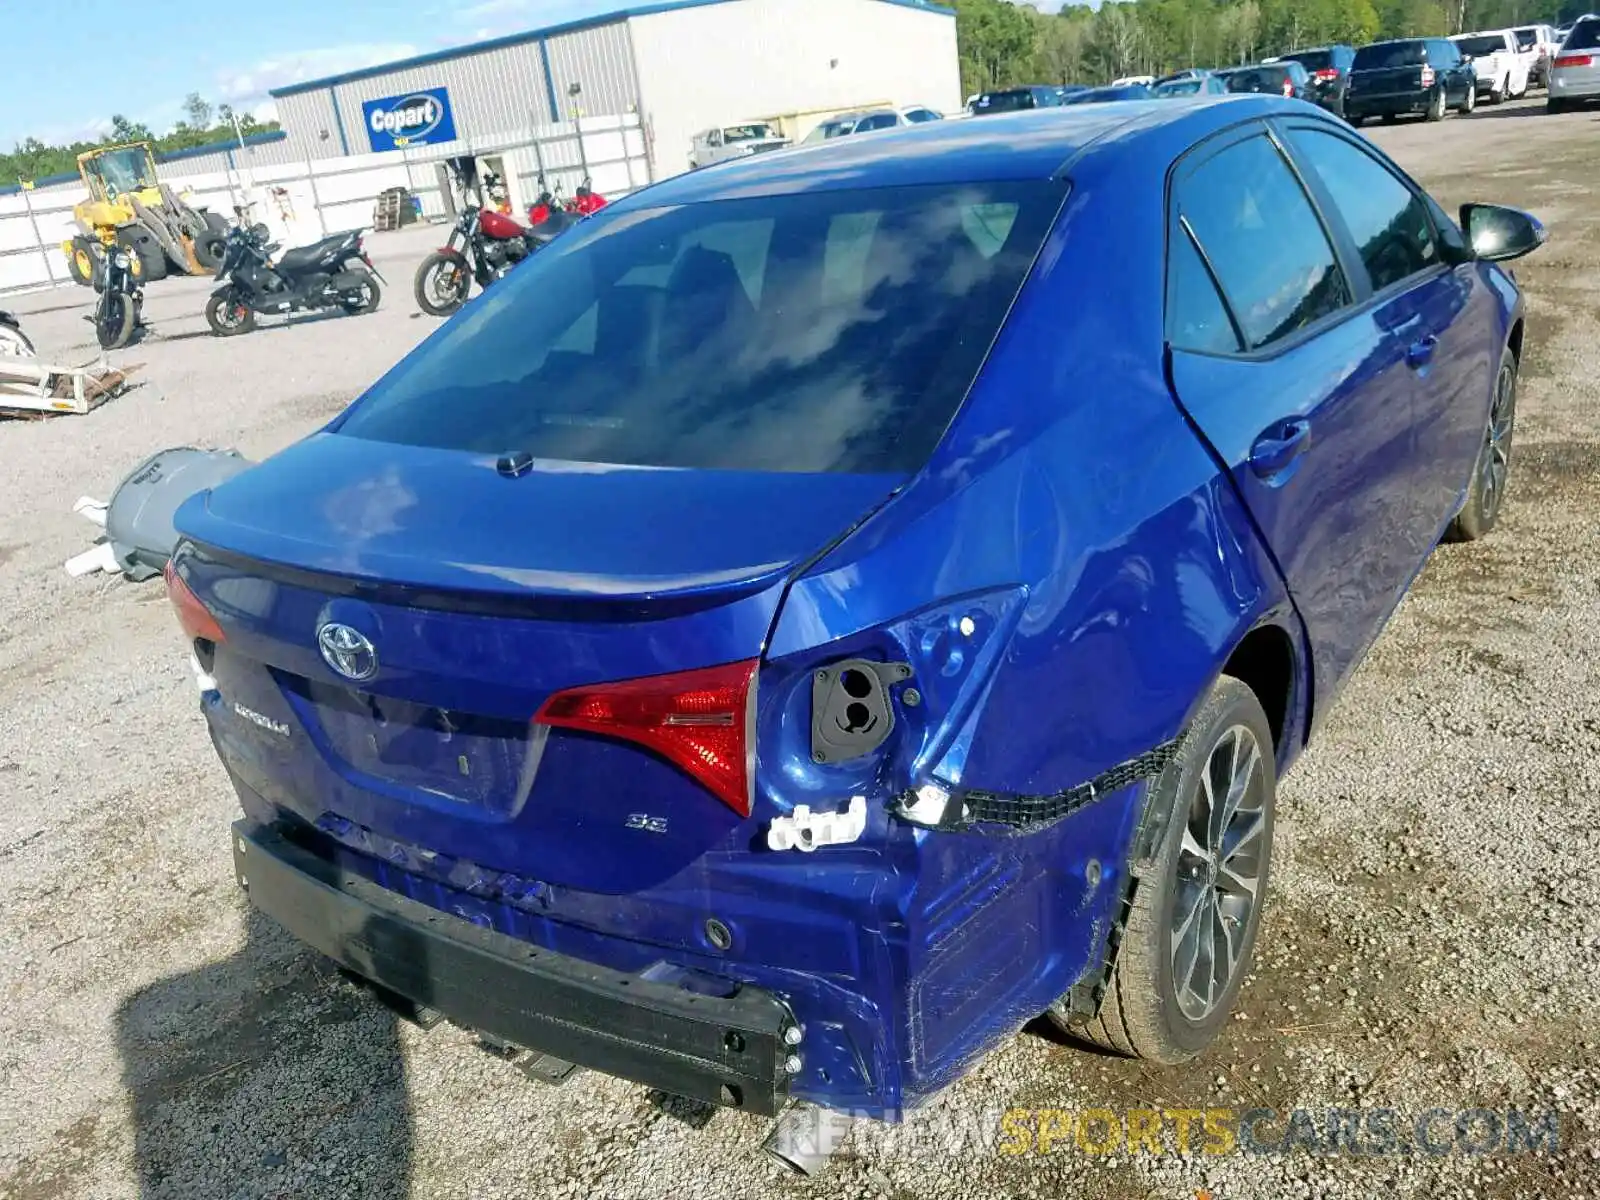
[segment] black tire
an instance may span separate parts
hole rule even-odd
[[[1447,110],[1446,93],[1442,87],[1434,92],[1430,98],[1429,105],[1423,119],[1428,122],[1436,122],[1442,120]]]
[[[471,291],[472,272],[464,257],[459,254],[436,251],[424,258],[415,275],[414,295],[419,308],[429,316],[446,317],[461,309]],[[452,271],[457,282],[454,290],[440,286],[444,276]]]
[[[1357,114],[1358,115],[1346,115],[1345,119],[1350,126],[1354,128],[1360,128],[1366,120],[1365,116]]]
[[[1381,117],[1382,124],[1391,125],[1397,122],[1397,114],[1391,113],[1383,113]]]
[[[229,223],[222,215],[208,210],[201,214],[207,230],[211,232],[225,237],[229,228]]]
[[[1565,100],[1552,97],[1547,97],[1546,108],[1547,114],[1558,114],[1568,110],[1568,105]]]
[[[149,283],[164,279],[169,273],[168,259],[155,236],[145,229],[126,228],[118,232],[118,241],[136,261],[132,271],[133,277],[140,283]]]
[[[1518,362],[1508,349],[1496,378],[1495,390],[1480,452],[1474,463],[1472,479],[1463,508],[1452,521],[1446,533],[1446,540],[1460,542],[1477,540],[1493,530],[1503,509],[1509,478],[1514,430]]]
[[[32,357],[36,354],[35,348],[29,338],[19,329],[0,322],[0,359]]]
[[[92,286],[97,274],[95,245],[90,238],[80,235],[72,239],[71,248],[67,256],[69,273],[74,281],[82,286]]]
[[[119,349],[128,343],[135,327],[136,315],[135,306],[131,298],[125,294],[108,288],[102,295],[96,309],[95,323],[97,340],[103,350]]]
[[[219,233],[209,229],[194,235],[193,242],[195,259],[201,267],[208,271],[214,271],[220,266],[225,250],[225,236]]]
[[[213,295],[208,300],[205,311],[207,322],[215,335],[224,337],[247,333],[255,327],[255,314],[253,310],[224,295]]]
[[[1074,1035],[1117,1054],[1173,1065],[1195,1057],[1213,1041],[1228,1017],[1249,967],[1268,883],[1276,785],[1272,734],[1262,706],[1252,690],[1239,680],[1224,675],[1214,685],[1184,739],[1177,757],[1153,787],[1149,814],[1162,822],[1156,848],[1145,870],[1137,871],[1128,915],[1099,1012],[1087,1025],[1069,1025],[1059,1004],[1050,1011],[1051,1019]],[[1219,780],[1217,766],[1221,760],[1240,761],[1248,780],[1221,835],[1211,836],[1200,810],[1208,810],[1201,779]],[[1233,878],[1193,851],[1198,827],[1206,844],[1235,838],[1236,851],[1221,858],[1237,865],[1241,851],[1253,854],[1254,890],[1246,908],[1235,905],[1240,893],[1224,893],[1221,881]],[[1204,1011],[1193,1010],[1196,997],[1186,985],[1180,993],[1174,962],[1174,933],[1186,929],[1179,951],[1194,937],[1194,954],[1185,981],[1207,975],[1210,998]],[[1235,951],[1227,977],[1215,991],[1215,952],[1220,946]],[[1233,745],[1245,750],[1243,761],[1231,759]]]
[[[376,310],[381,302],[381,291],[377,279],[370,273],[360,268],[349,272],[361,279],[362,296],[359,301],[346,300],[341,306],[348,315],[361,315]]]
[[[1470,115],[1476,108],[1476,87],[1474,83],[1465,88],[1463,99],[1456,111],[1461,115]]]

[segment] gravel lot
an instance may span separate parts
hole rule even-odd
[[[201,314],[207,280],[168,281],[150,288],[151,338],[119,356],[145,365],[142,388],[88,416],[0,426],[0,1197],[123,1197],[734,1197],[738,1196],[983,1197],[1282,1197],[1600,1196],[1600,679],[1600,213],[1587,189],[1600,177],[1600,113],[1547,117],[1540,103],[1493,108],[1438,126],[1375,127],[1371,134],[1450,206],[1471,198],[1528,206],[1548,223],[1552,243],[1520,268],[1531,311],[1510,510],[1491,539],[1440,549],[1282,793],[1274,883],[1256,972],[1228,1035],[1199,1063],[1163,1070],[1077,1051],[1036,1023],[992,1056],[910,1128],[923,1142],[858,1135],[824,1181],[792,1180],[755,1153],[767,1124],[727,1111],[710,1118],[591,1072],[558,1089],[537,1085],[448,1025],[427,1034],[396,1020],[248,912],[233,882],[226,833],[235,803],[206,738],[174,622],[159,586],[65,577],[61,562],[90,544],[90,527],[69,510],[81,493],[101,497],[143,453],[188,441],[266,455],[316,427],[435,325],[414,313],[410,271],[440,234],[416,230],[369,239],[391,285],[376,315],[276,324],[229,343],[208,337]],[[1065,1143],[1048,1155],[1012,1156],[935,1135],[959,1123],[997,1133],[992,1111],[1009,1108],[1355,1107],[1560,1110],[1560,1150],[1545,1155],[1093,1155]],[[86,291],[9,298],[45,355],[82,362],[93,356]]]

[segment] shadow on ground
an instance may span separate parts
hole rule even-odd
[[[245,949],[222,962],[158,982],[131,997],[117,1013],[117,1039],[133,1116],[140,1200],[175,1197],[238,1198],[366,1197],[393,1200],[410,1194],[412,1123],[395,1016],[253,910],[248,913]]]

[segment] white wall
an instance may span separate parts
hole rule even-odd
[[[659,177],[687,170],[692,135],[708,127],[797,112],[830,111],[886,101],[899,105],[925,104],[951,114],[962,107],[955,21],[947,12],[929,11],[873,0],[737,0],[726,3],[630,17],[644,112],[653,133],[653,160]]]

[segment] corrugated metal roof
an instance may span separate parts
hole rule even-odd
[[[678,10],[732,2],[737,0],[660,0],[660,2],[619,8],[608,13],[500,37],[335,75],[293,84],[272,90],[269,95],[278,98],[407,69],[429,65],[465,56],[510,47],[621,22],[631,18]],[[954,17],[955,10],[923,0],[873,0],[879,2]]]

